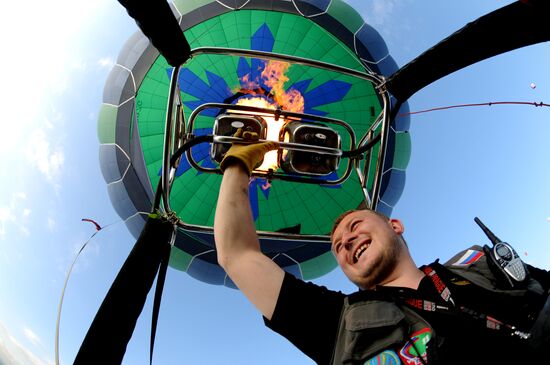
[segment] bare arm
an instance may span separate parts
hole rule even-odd
[[[218,261],[236,285],[267,319],[271,319],[273,314],[284,276],[284,271],[270,259],[261,252],[253,220],[248,194],[249,177],[241,164],[236,163],[228,167],[224,173],[215,215],[214,229]]]

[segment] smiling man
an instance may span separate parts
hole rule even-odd
[[[233,144],[221,164],[224,175],[220,189],[214,227],[218,261],[237,286],[263,315],[267,326],[282,335],[318,364],[365,364],[369,365],[430,364],[501,364],[540,363],[543,358],[542,349],[549,344],[549,320],[550,304],[545,305],[550,287],[550,273],[525,265],[531,274],[525,282],[511,290],[492,273],[481,247],[475,246],[459,253],[443,266],[437,262],[418,268],[413,260],[403,237],[404,225],[398,219],[391,219],[373,211],[361,210],[347,212],[336,221],[331,235],[333,252],[342,271],[361,290],[349,295],[302,281],[287,273],[261,252],[252,216],[248,194],[249,176],[266,152],[277,148],[276,141],[245,145]],[[257,135],[246,132],[241,135],[246,139],[257,139]],[[528,332],[534,327],[536,337]]]
[[[424,275],[422,271],[417,268],[409,252],[403,237],[404,225],[397,219],[390,219],[375,211],[359,210],[345,213],[336,220],[331,237],[333,244],[332,249],[339,265],[348,278],[361,289],[373,289],[378,285],[406,287],[416,289]]]

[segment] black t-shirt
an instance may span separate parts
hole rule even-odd
[[[305,354],[319,364],[330,364],[336,339],[340,317],[346,295],[340,292],[335,292],[319,286],[299,280],[290,274],[286,274],[272,319],[265,322],[267,326],[287,339]],[[541,363],[541,354],[529,349],[525,343],[500,331],[488,329],[483,321],[466,315],[458,315],[447,312],[430,312],[416,310],[434,328],[439,344],[439,364],[516,364]],[[510,300],[499,296],[494,297],[477,288],[457,282],[448,284],[454,299],[458,304],[477,309],[490,309],[489,315],[512,324],[525,315],[518,308],[531,298],[510,303]],[[429,278],[425,277],[420,283],[418,289],[380,287],[376,291],[385,292],[396,297],[405,297],[427,300],[446,305]],[[360,291],[349,296],[350,303],[359,299],[367,293]]]
[[[326,364],[330,363],[337,332],[340,315],[344,302],[345,294],[329,290],[325,287],[302,281],[290,274],[286,273],[271,321],[264,319],[266,326],[285,337],[302,352],[319,364]]]

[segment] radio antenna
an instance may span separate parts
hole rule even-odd
[[[497,244],[498,243],[502,242],[493,232],[488,229],[478,217],[475,217],[474,220],[480,227],[490,240],[492,242],[493,246]]]

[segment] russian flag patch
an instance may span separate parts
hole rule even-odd
[[[479,251],[470,249],[465,252],[463,256],[461,257],[454,263],[451,265],[458,266],[466,266],[471,264],[479,260],[485,254],[481,251]]]

